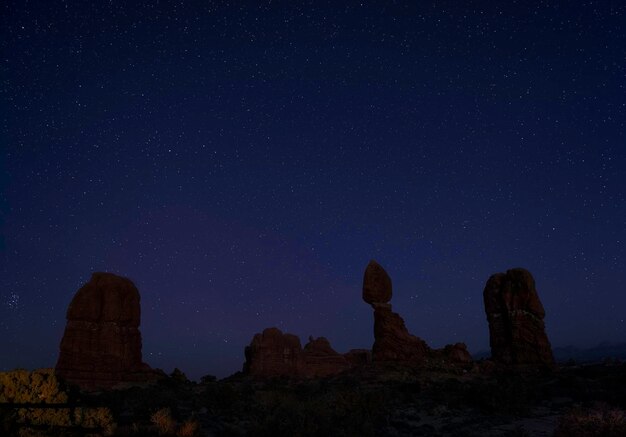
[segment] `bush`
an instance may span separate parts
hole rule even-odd
[[[68,399],[67,392],[57,379],[54,373],[54,369],[39,369],[31,372],[23,369],[18,369],[7,372],[0,372],[0,402],[19,403],[66,403]]]
[[[171,374],[170,373],[170,378],[171,378],[173,382],[181,384],[186,384],[190,382],[185,373],[180,370],[181,369],[175,368]]]
[[[176,422],[172,417],[171,412],[169,408],[162,408],[154,413],[151,417],[151,422],[155,424],[160,435],[170,435],[174,433],[176,426]]]
[[[53,369],[38,369],[31,372],[21,369],[5,372],[0,372],[0,402],[7,403],[34,404],[32,407],[15,409],[9,418],[12,423],[2,423],[0,430],[16,427],[20,429],[20,435],[37,434],[43,434],[28,427],[73,427],[87,429],[99,428],[103,434],[110,435],[115,432],[116,424],[110,410],[106,408],[81,408],[71,409],[68,403],[69,395],[67,390],[57,379]],[[37,408],[37,404],[61,404],[60,408]]]
[[[192,437],[196,435],[199,427],[199,423],[193,419],[188,419],[180,426],[178,430],[176,435],[179,437]]]
[[[212,375],[203,375],[200,380],[201,384],[207,384],[211,383],[216,382],[217,379],[216,376]]]
[[[105,436],[106,435],[111,435],[115,432],[116,424],[109,408],[99,407],[97,408],[78,408],[75,412],[75,424],[83,428],[101,428]]]

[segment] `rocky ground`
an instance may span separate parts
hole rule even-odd
[[[298,381],[285,379],[255,380],[239,375],[220,381],[207,377],[200,383],[188,381],[180,371],[149,387],[133,387],[101,393],[85,394],[60,387],[58,391],[46,389],[56,400],[61,399],[73,408],[82,407],[84,417],[90,409],[108,408],[110,414],[90,422],[78,423],[74,416],[69,419],[48,419],[48,423],[42,423],[37,408],[24,409],[8,408],[7,402],[46,402],[27,379],[11,383],[10,372],[2,374],[2,435],[166,435],[191,436],[459,436],[626,436],[626,365],[615,363],[583,366],[564,366],[554,373],[446,373],[399,366],[366,366],[356,371],[325,379]],[[29,397],[7,397],[12,393],[29,391]]]

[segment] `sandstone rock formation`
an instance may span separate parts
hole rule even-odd
[[[250,345],[246,347],[245,352],[246,361],[243,370],[245,374],[256,377],[282,377],[309,378],[322,377],[337,374],[352,367],[351,363],[347,358],[333,350],[326,338],[321,337],[316,339],[310,338],[308,343],[302,348],[299,338],[293,334],[284,333],[277,328],[267,328],[261,333],[254,336]]]
[[[392,308],[390,304],[382,303],[372,303],[374,310],[374,333],[375,341],[372,349],[373,361],[401,361],[420,362],[426,358],[430,348],[423,340],[409,333],[402,318],[399,314],[392,312]]]
[[[326,338],[320,337],[316,339],[310,337],[308,342],[304,347],[302,355],[302,361],[298,372],[306,378],[323,377],[336,374],[351,368],[351,364],[345,356],[335,351],[331,346],[329,342]]]
[[[497,363],[509,366],[526,367],[554,367],[554,360],[550,343],[546,335],[544,322],[545,312],[537,293],[534,280],[530,272],[521,268],[515,268],[503,273],[498,273],[491,276],[487,282],[483,293],[486,314],[489,324],[492,359]]]
[[[372,259],[365,270],[363,281],[363,300],[374,308],[374,334],[375,340],[372,350],[354,349],[344,354],[336,353],[325,338],[310,339],[303,349],[297,336],[283,333],[278,328],[269,328],[255,335],[251,343],[245,350],[246,361],[243,368],[243,374],[258,377],[283,377],[312,378],[333,375],[355,368],[360,368],[371,363],[389,363],[459,371],[471,367],[473,361],[464,343],[448,345],[441,349],[432,349],[420,338],[409,333],[401,316],[393,311],[390,302],[392,295],[392,280],[382,266]]]
[[[372,259],[366,268],[363,281],[363,300],[371,305],[374,310],[374,334],[375,340],[372,350],[372,361],[377,362],[396,362],[423,365],[433,365],[437,366],[448,365],[464,367],[472,364],[472,359],[465,345],[461,343],[446,346],[439,350],[431,349],[424,340],[409,333],[401,316],[392,311],[392,306],[388,303],[392,296],[392,281],[382,266]]]
[[[371,350],[365,349],[351,349],[346,353],[342,355],[348,360],[352,367],[356,367],[366,365],[372,363],[372,354]]]
[[[259,334],[255,334],[250,345],[245,348],[245,354],[246,360],[244,365],[243,372],[250,375],[268,377],[293,375],[297,374],[298,364],[298,360],[302,350],[301,344],[298,337],[287,333],[283,334],[278,328],[268,328]]]
[[[82,286],[71,301],[67,313],[67,323],[60,347],[60,353],[56,367],[56,375],[61,378],[86,390],[108,389],[122,382],[139,382],[154,379],[159,375],[142,361],[142,341],[139,329],[140,319],[140,298],[137,288],[130,280],[110,273],[94,273],[89,282]]]
[[[374,309],[374,334],[375,340],[372,351],[372,361],[407,361],[416,363],[424,360],[428,354],[429,348],[423,340],[409,333],[401,316],[393,312],[389,302],[392,296],[392,282],[386,270],[372,259],[365,270],[363,282],[363,300],[371,305]]]
[[[434,353],[439,355],[439,357],[449,363],[454,364],[461,366],[469,366],[474,362],[464,343],[457,343],[452,345],[447,345],[442,349],[435,350]]]
[[[363,300],[370,305],[377,303],[388,303],[392,297],[392,283],[391,279],[383,267],[379,265],[376,261],[371,260],[365,270],[363,282]]]

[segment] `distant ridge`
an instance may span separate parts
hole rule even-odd
[[[567,361],[572,359],[578,362],[597,362],[609,358],[626,360],[626,343],[616,343],[604,342],[591,348],[578,348],[573,346],[559,347],[554,349],[554,354],[557,361]]]
[[[573,346],[566,346],[553,348],[554,357],[557,362],[565,362],[569,360],[573,360],[580,363],[585,363],[600,362],[608,358],[626,360],[626,343],[617,343],[603,342],[590,348],[581,348]],[[490,353],[487,349],[473,354],[473,357],[478,360],[490,358]]]

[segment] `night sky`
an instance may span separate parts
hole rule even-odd
[[[463,340],[472,352],[488,350],[488,329],[481,295],[489,274],[520,266],[532,271],[546,311],[547,332],[553,346],[591,346],[606,341],[626,341],[626,11],[623,1],[475,2],[442,1],[416,2],[257,1],[250,2],[16,1],[0,5],[0,352],[0,370],[55,366],[68,303],[93,271],[108,271],[132,278],[141,293],[144,361],[169,372],[177,366],[193,378],[209,373],[223,377],[241,369],[244,348],[255,333],[273,325],[302,338],[326,336],[337,351],[372,347],[373,309],[361,300],[362,275],[368,261],[375,258],[387,269],[394,283],[393,308],[405,319],[408,329],[435,347]]]

